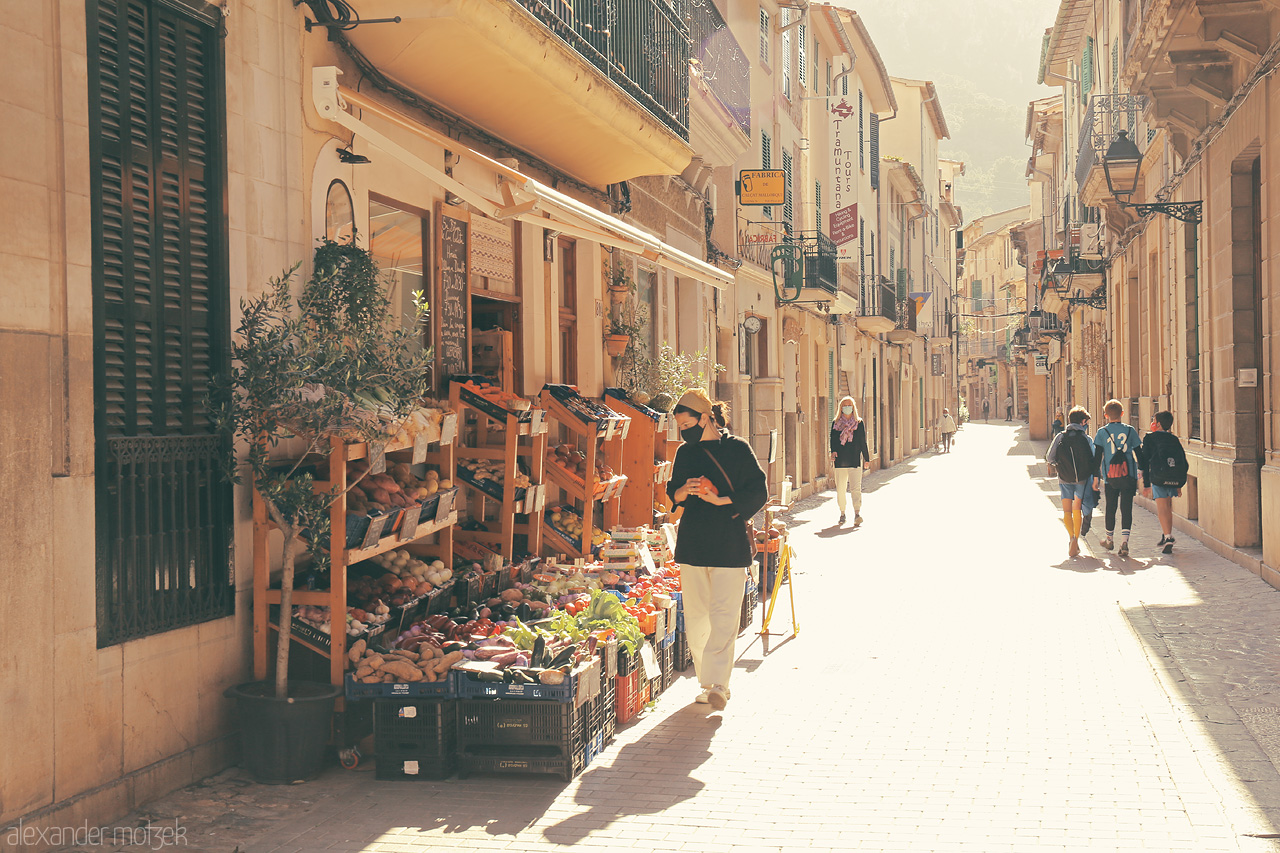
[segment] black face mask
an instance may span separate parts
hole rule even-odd
[[[692,443],[700,441],[704,432],[704,428],[700,425],[695,424],[694,426],[680,430],[680,434],[684,442],[688,443]]]

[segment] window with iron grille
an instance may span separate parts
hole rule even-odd
[[[800,24],[797,29],[798,37],[798,81],[802,92],[808,86],[807,58],[807,34],[805,24]]]
[[[841,92],[842,96],[848,96],[848,83],[849,75],[847,74],[841,78]]]
[[[770,17],[767,11],[761,6],[759,17],[759,58],[762,64],[768,65],[770,61]]]
[[[769,134],[761,130],[762,169],[767,170],[771,169],[771,140]],[[762,206],[761,210],[763,215],[768,218],[772,218],[772,206]]]
[[[783,220],[790,226],[794,226],[793,214],[794,210],[792,186],[793,177],[792,160],[790,152],[784,150],[782,154],[782,164],[784,175],[785,189],[783,215]]]
[[[823,218],[822,207],[822,188],[820,182],[815,181],[815,230],[822,231]]]
[[[880,175],[879,128],[880,120],[877,114],[871,113],[870,118],[870,151],[869,155],[871,160],[870,179],[872,189],[880,189]]]
[[[1112,43],[1111,66],[1111,90],[1113,94],[1119,92],[1119,42],[1117,41]]]
[[[229,290],[226,274],[223,138],[222,46],[218,13],[184,12],[180,0],[90,0],[87,14],[92,176],[97,618],[99,648],[229,615],[234,609],[231,490],[220,471],[227,444],[215,431],[202,402],[211,377],[225,369],[229,342]]]
[[[829,98],[832,93],[831,89],[832,85],[832,79],[833,75],[831,62],[828,60],[826,64],[826,94]]]

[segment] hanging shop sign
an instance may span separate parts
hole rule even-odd
[[[1043,353],[1037,353],[1034,357],[1034,371],[1035,375],[1046,375],[1049,373],[1048,366],[1048,355]]]
[[[908,297],[914,304],[916,316],[920,316],[924,305],[932,295],[931,292],[909,292]]]
[[[832,148],[834,182],[831,212],[828,219],[830,236],[836,245],[839,258],[856,259],[860,225],[857,210],[857,183],[860,178],[857,108],[842,97],[828,109]]]
[[[756,205],[761,206],[784,205],[786,192],[786,173],[781,170],[742,170],[739,174],[737,188],[739,203],[743,205]]]
[[[469,258],[471,275],[511,282],[515,281],[514,246],[511,224],[473,215],[471,222],[470,249]]]

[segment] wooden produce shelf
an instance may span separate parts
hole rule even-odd
[[[675,449],[680,442],[670,442],[670,437],[674,432],[674,415],[637,403],[622,389],[606,389],[606,399],[610,407],[632,418],[632,426],[623,441],[619,470],[637,485],[623,493],[620,509],[620,519],[623,526],[634,527],[654,524],[654,504],[667,505],[665,485],[670,479]]]
[[[420,522],[409,537],[399,533],[383,536],[368,548],[347,549],[347,462],[368,457],[372,449],[375,468],[384,467],[387,457],[400,462],[432,464],[444,473],[454,471],[454,442],[458,420],[452,411],[444,417],[440,442],[378,448],[363,442],[351,443],[332,437],[327,458],[317,458],[317,474],[327,487],[338,487],[342,493],[330,506],[329,571],[330,590],[292,590],[290,599],[297,605],[329,606],[332,621],[344,625],[347,608],[347,569],[350,565],[408,545],[416,552],[453,564],[453,532],[458,516],[456,507],[438,504],[434,520]],[[270,640],[279,630],[270,620],[271,605],[279,605],[282,594],[280,589],[269,589],[270,563],[268,553],[269,521],[265,505],[255,488],[253,492],[254,639],[253,658],[255,679],[267,678],[269,659],[274,659],[274,648],[269,649]],[[329,658],[331,684],[342,686],[346,661],[347,636],[344,630],[331,635],[329,649],[294,635],[291,640]],[[454,491],[441,492],[442,500],[453,501]],[[343,697],[337,698],[337,711],[344,710]],[[434,543],[424,541],[434,536]]]
[[[584,446],[580,450],[585,477],[581,479],[551,461],[545,467],[547,478],[562,491],[566,504],[573,505],[583,519],[584,537],[570,548],[569,553],[579,557],[589,557],[591,550],[589,530],[596,524],[595,505],[600,504],[600,527],[607,530],[619,525],[620,498],[625,494],[629,478],[623,473],[603,480],[599,475],[597,463],[602,451],[608,468],[618,470],[622,459],[624,439],[631,427],[631,419],[612,410],[600,403],[582,398],[571,386],[544,386],[540,399],[549,416],[578,438]],[[599,420],[593,419],[587,412],[602,414]],[[556,532],[557,539],[565,539],[562,534]]]
[[[459,446],[458,454],[468,458],[483,459],[499,463],[505,473],[501,496],[460,475],[455,464],[454,471],[457,480],[466,490],[470,515],[488,525],[491,509],[500,531],[458,531],[459,539],[480,542],[491,547],[508,560],[514,560],[514,538],[517,532],[526,536],[528,551],[540,554],[542,529],[538,516],[547,499],[543,470],[548,423],[543,410],[535,407],[525,411],[504,408],[466,387],[466,380],[454,380],[450,387],[450,399],[460,417],[459,428],[466,433],[468,426],[467,412],[475,413],[475,444]],[[531,483],[529,487],[515,487],[514,472],[519,470],[519,457],[525,457]],[[526,515],[527,521],[519,522],[516,515]]]

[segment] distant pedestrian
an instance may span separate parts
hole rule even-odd
[[[1078,539],[1082,532],[1083,516],[1082,507],[1086,492],[1090,488],[1091,473],[1094,469],[1094,450],[1087,433],[1087,423],[1091,417],[1085,408],[1077,406],[1069,412],[1069,423],[1063,432],[1055,436],[1046,456],[1047,462],[1055,467],[1058,478],[1063,511],[1063,522],[1069,535],[1069,557],[1076,557],[1079,553]]]
[[[1014,400],[1011,394],[1008,394],[1005,399],[1006,417],[1006,421],[1011,421],[1013,417]]]
[[[989,420],[990,406],[990,398],[984,398],[982,405],[984,423]]]
[[[943,452],[950,452],[952,441],[957,428],[955,420],[952,416],[947,408],[944,408],[941,420],[941,430],[943,446]]]
[[[1114,535],[1117,507],[1121,517],[1120,544],[1116,554],[1121,557],[1128,557],[1128,545],[1131,531],[1133,498],[1136,493],[1138,472],[1143,466],[1141,445],[1137,431],[1131,426],[1121,422],[1124,412],[1123,404],[1113,398],[1104,405],[1104,413],[1108,423],[1098,430],[1094,437],[1095,463],[1100,462],[1104,482],[1106,534],[1100,543],[1104,549],[1111,550],[1114,546]]]
[[[1185,452],[1178,438],[1172,433],[1173,417],[1169,411],[1162,411],[1155,414],[1149,433],[1143,438],[1141,449],[1145,464],[1142,469],[1144,492],[1144,497],[1154,497],[1162,533],[1158,546],[1166,554],[1172,553],[1174,544],[1172,498],[1181,496],[1183,486],[1187,483],[1189,468]]]
[[[1055,417],[1051,425],[1051,436],[1055,436],[1064,431],[1064,424],[1061,409],[1055,413]]]
[[[833,466],[839,518],[838,523],[846,521],[846,488],[851,492],[855,524],[862,524],[860,512],[862,504],[862,478],[864,469],[869,467],[870,458],[866,435],[865,422],[861,419],[855,402],[851,396],[843,396],[839,402],[839,413],[832,424],[830,435],[830,459]]]

